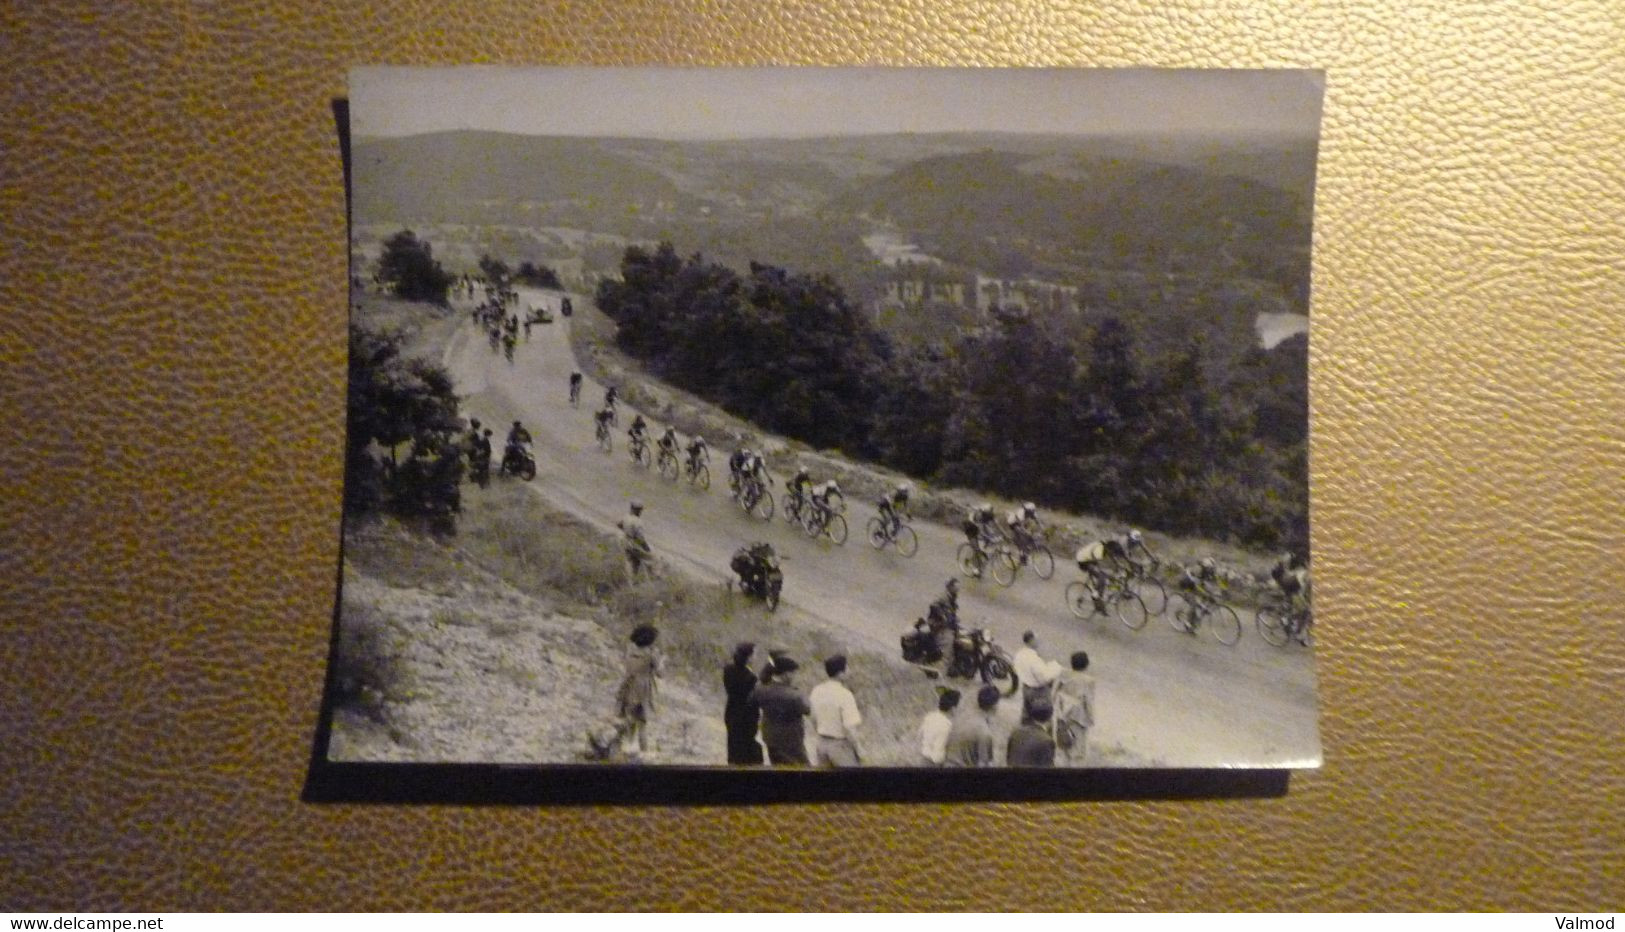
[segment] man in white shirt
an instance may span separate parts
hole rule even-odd
[[[642,571],[649,566],[652,556],[652,549],[645,536],[641,519],[644,504],[634,500],[630,505],[630,514],[623,518],[616,526],[622,531],[624,549],[629,577],[635,582]]]
[[[1013,657],[1013,668],[1022,686],[1023,696],[1023,712],[1025,716],[1035,704],[1050,702],[1052,686],[1062,671],[1060,664],[1042,659],[1037,652],[1037,641],[1035,633],[1029,630],[1023,634],[1023,646]]]
[[[812,690],[808,698],[811,709],[811,719],[816,734],[815,765],[821,767],[853,767],[861,764],[861,754],[856,739],[856,728],[863,722],[854,697],[842,681],[847,671],[847,658],[843,655],[835,655],[825,661],[827,680]]]
[[[940,691],[938,708],[925,716],[921,725],[921,752],[926,761],[933,766],[943,766],[946,755],[948,738],[952,727],[952,716],[960,701],[961,695],[959,691],[954,689],[945,689]]]

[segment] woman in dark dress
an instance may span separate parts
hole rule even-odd
[[[759,708],[752,695],[759,679],[749,668],[755,649],[752,643],[746,642],[738,645],[734,651],[732,663],[723,669],[723,683],[727,697],[724,716],[727,733],[727,759],[729,764],[742,765],[758,765],[763,763],[763,750],[757,739],[760,717]]]

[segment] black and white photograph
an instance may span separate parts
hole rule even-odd
[[[350,317],[342,563],[323,729],[327,762],[746,770],[873,768],[1030,770],[1293,769],[1320,767],[1309,526],[1308,399],[1312,217],[1324,74],[1310,70],[366,67],[350,72]]]

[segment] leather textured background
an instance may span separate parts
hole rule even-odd
[[[1101,909],[1620,908],[1625,897],[1625,479],[1625,102],[1623,8],[1614,0],[1010,3],[951,0],[688,0],[641,2],[10,3],[0,7],[0,308],[4,443],[0,909],[1071,908]],[[1314,239],[1313,481],[1325,770],[1297,776],[1286,799],[1237,802],[638,809],[315,806],[297,802],[322,691],[338,556],[346,310],[345,196],[331,107],[352,63],[546,63],[1118,65],[1327,68],[1328,82]]]

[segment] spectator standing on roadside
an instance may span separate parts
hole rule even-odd
[[[800,665],[788,656],[778,653],[763,671],[761,680],[750,696],[760,710],[761,733],[769,762],[774,766],[810,765],[806,751],[803,719],[811,710],[807,699],[794,685],[794,675]]]
[[[921,752],[926,761],[932,766],[943,766],[946,755],[948,738],[952,727],[952,716],[959,704],[962,694],[956,689],[944,689],[939,691],[937,709],[926,714],[921,725]]]
[[[757,739],[761,711],[751,696],[759,680],[749,666],[756,650],[753,643],[743,642],[736,646],[731,664],[724,668],[722,677],[726,695],[724,717],[727,734],[727,760],[729,764],[744,765],[760,765],[763,761],[763,750]]]
[[[851,767],[861,765],[861,754],[856,738],[856,729],[863,722],[854,696],[842,681],[847,671],[847,657],[837,654],[825,660],[826,681],[813,689],[809,697],[812,719],[816,735],[815,761],[819,767]]]
[[[623,535],[623,545],[630,579],[635,582],[642,571],[652,563],[652,548],[645,536],[641,519],[644,506],[641,502],[633,501],[630,505],[630,513],[616,525]]]
[[[636,627],[630,635],[632,646],[626,657],[623,678],[617,693],[617,715],[625,724],[623,740],[626,753],[631,757],[637,757],[648,749],[646,730],[655,701],[656,681],[663,671],[662,658],[654,647],[659,632],[653,625],[643,624]]]
[[[1095,683],[1093,677],[1086,672],[1090,662],[1087,653],[1079,650],[1070,656],[1071,669],[1062,673],[1058,679],[1054,693],[1054,726],[1057,748],[1062,762],[1068,765],[1080,765],[1085,759],[1088,732],[1095,722]]]
[[[1028,711],[1026,719],[1011,733],[1007,743],[1006,764],[1013,767],[1053,767],[1055,762],[1056,745],[1047,728],[1054,711],[1048,702],[1035,703]]]
[[[990,767],[994,761],[994,741],[992,723],[999,701],[999,688],[987,683],[977,694],[977,710],[961,712],[954,720],[948,737],[945,754],[945,766],[958,767]]]
[[[1051,693],[1055,680],[1063,670],[1058,663],[1044,660],[1037,652],[1038,643],[1035,633],[1030,630],[1023,634],[1023,647],[1012,657],[1012,665],[1022,687],[1023,701],[1023,717],[1027,716],[1036,704],[1051,704]]]

